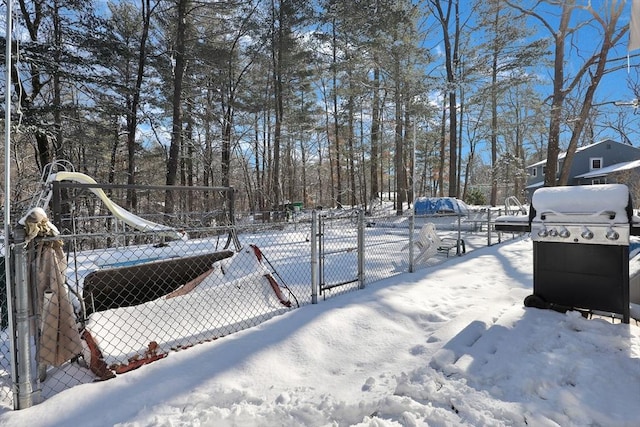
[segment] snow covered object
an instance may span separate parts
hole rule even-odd
[[[291,308],[291,301],[284,296],[281,288],[263,262],[263,254],[256,246],[250,245],[231,256],[213,264],[209,270],[164,296],[141,304],[114,308],[93,312],[86,321],[86,329],[97,349],[92,355],[97,356],[115,373],[122,373],[164,357],[172,350],[178,350],[203,342],[209,341],[256,325]]]
[[[415,200],[414,211],[415,215],[460,215],[465,216],[468,214],[469,210],[468,206],[461,200],[451,197],[420,197]]]
[[[602,185],[546,187],[533,192],[532,205],[535,209],[534,221],[541,221],[543,213],[552,213],[556,215],[563,215],[565,220],[573,222],[581,222],[585,220],[584,215],[589,215],[589,221],[606,222],[611,222],[607,215],[603,216],[602,213],[609,212],[613,215],[616,223],[630,223],[633,214],[631,198],[628,187],[622,184],[606,184]]]
[[[83,352],[76,316],[66,286],[66,276],[67,264],[62,242],[58,240],[42,239],[37,238],[56,237],[60,232],[49,220],[43,208],[33,208],[19,222],[25,229],[25,242],[34,242],[35,248],[34,254],[36,293],[38,313],[41,319],[38,334],[38,361],[41,367],[52,366],[59,366]]]

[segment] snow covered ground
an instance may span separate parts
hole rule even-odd
[[[523,307],[523,298],[532,292],[532,241],[525,239],[476,250],[443,263],[375,283],[364,289],[294,310],[259,325],[209,343],[170,354],[166,358],[107,381],[80,385],[55,395],[30,409],[0,413],[0,425],[9,427],[30,426],[418,426],[481,425],[508,426],[637,426],[640,415],[640,326],[634,321],[629,325],[600,318],[587,320],[576,313],[565,314]]]

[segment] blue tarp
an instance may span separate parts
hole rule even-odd
[[[415,215],[468,215],[468,207],[464,202],[458,199],[450,197],[421,197],[416,199],[414,207]]]

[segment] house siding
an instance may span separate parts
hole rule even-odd
[[[570,171],[568,185],[583,185],[592,183],[592,179],[578,179],[574,177],[591,171],[591,159],[596,158],[602,158],[601,169],[616,164],[640,159],[640,149],[630,145],[624,144],[611,140],[604,140],[583,148],[576,152],[572,164]],[[528,177],[527,186],[543,182],[544,178],[543,169],[547,161],[542,161],[527,167]],[[530,201],[532,193],[539,187],[528,189],[527,194]],[[559,159],[558,176],[563,163],[564,159]],[[531,170],[536,168],[536,177],[532,176]],[[612,183],[613,176],[609,176],[607,182]]]

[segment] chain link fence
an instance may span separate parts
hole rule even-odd
[[[6,265],[4,256],[7,250],[6,241],[3,236],[0,240],[1,255],[0,262],[0,363],[0,401],[4,406],[13,407],[13,393],[12,364],[11,349],[12,341],[9,335],[9,312],[10,308],[8,304],[9,300],[5,284],[6,278]]]
[[[11,350],[12,339],[5,324],[4,305],[0,367],[0,400],[8,407],[25,407],[78,384],[108,379],[197,344],[213,340],[253,326],[293,309],[362,288],[387,277],[434,265],[463,252],[460,241],[466,251],[498,242],[501,236],[492,231],[492,220],[501,212],[487,209],[461,217],[439,216],[423,217],[386,215],[382,210],[367,216],[361,210],[293,211],[282,214],[235,215],[233,223],[218,225],[230,210],[207,214],[177,215],[173,218],[201,218],[177,225],[166,222],[162,225],[180,233],[134,230],[122,219],[87,207],[77,196],[67,215],[58,217],[64,226],[62,235],[51,233],[52,222],[38,222],[35,230],[26,224],[24,239],[15,236],[15,289],[26,288],[26,302],[16,302],[14,311],[17,351]],[[441,236],[451,236],[458,244],[455,249],[436,253],[417,264],[413,262],[421,249],[418,243],[423,225],[432,222]],[[14,368],[11,354],[18,354],[23,367]],[[16,403],[16,392],[22,393],[30,392],[30,397]],[[20,298],[20,290],[9,294]]]

